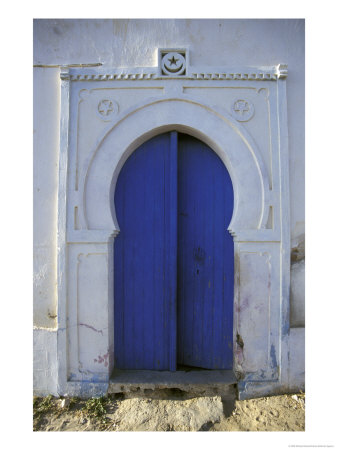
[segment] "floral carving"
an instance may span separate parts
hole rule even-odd
[[[231,107],[232,113],[236,120],[241,121],[247,121],[251,119],[253,117],[254,113],[254,108],[253,103],[247,100],[239,99],[233,103]]]
[[[97,109],[98,114],[101,119],[106,121],[111,119],[113,115],[117,114],[118,110],[118,103],[112,100],[104,99],[99,102]]]

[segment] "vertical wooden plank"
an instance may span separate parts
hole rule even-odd
[[[176,166],[176,150],[172,143],[176,136],[167,133],[155,137],[142,145],[128,158],[119,175],[115,193],[115,205],[120,232],[115,241],[114,272],[115,285],[114,290],[114,298],[115,324],[114,329],[115,367],[123,369],[175,370],[176,343],[173,334],[175,319],[176,265],[176,236],[177,224],[172,211],[175,207],[177,199]]]
[[[165,216],[169,231],[168,236],[167,249],[167,254],[168,280],[166,284],[169,288],[167,292],[167,297],[165,300],[169,305],[170,348],[170,359],[169,368],[172,372],[176,370],[177,352],[177,202],[178,198],[177,185],[177,170],[178,132],[170,132],[169,168],[166,178],[167,188],[167,192],[166,199],[169,205],[165,210]]]
[[[233,190],[230,177],[224,165],[217,155],[205,144],[190,136],[179,134],[178,145],[178,310],[178,364],[214,369],[228,369],[232,367],[233,299],[234,269],[234,257],[233,240],[227,229],[231,219],[233,208]]]

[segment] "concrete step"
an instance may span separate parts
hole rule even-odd
[[[180,392],[201,395],[219,395],[223,399],[228,398],[232,399],[236,397],[236,388],[237,380],[232,370],[179,370],[174,372],[166,371],[136,370],[116,370],[115,368],[109,383],[108,393],[130,393],[149,394],[155,391],[164,390],[163,394],[168,393],[176,394]]]

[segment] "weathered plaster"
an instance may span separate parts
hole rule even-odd
[[[33,363],[33,388],[35,395],[58,395],[57,384],[57,379],[58,371],[56,354],[57,344],[57,334],[56,330],[39,328],[34,328],[33,333],[34,356]]]
[[[291,275],[290,298],[290,321],[291,327],[305,327],[305,238],[304,234],[301,234],[291,241]]]
[[[222,67],[272,66],[287,61],[289,68],[286,92],[284,80],[250,82],[237,79],[232,89],[225,89],[221,84],[231,86],[229,80],[222,81],[201,80],[198,90],[193,80],[187,81],[183,87],[174,80],[167,80],[166,87],[158,80],[95,82],[73,83],[77,86],[70,98],[70,120],[78,115],[78,127],[62,133],[60,175],[69,173],[73,191],[68,191],[68,235],[59,236],[59,259],[66,261],[65,247],[68,239],[71,259],[78,268],[80,279],[86,278],[88,264],[104,268],[107,261],[112,268],[111,236],[119,226],[88,231],[84,206],[92,194],[78,194],[84,186],[90,187],[92,178],[86,174],[94,153],[103,136],[113,136],[110,132],[117,118],[132,112],[135,104],[149,103],[146,98],[193,97],[195,102],[206,105],[222,116],[231,115],[231,105],[239,92],[255,105],[254,117],[245,122],[238,122],[239,135],[248,137],[253,153],[259,155],[259,167],[263,166],[264,180],[271,189],[279,189],[279,168],[272,163],[271,155],[282,142],[282,165],[290,166],[289,185],[282,180],[282,190],[290,191],[289,231],[279,230],[279,206],[277,197],[270,197],[275,207],[268,206],[263,212],[266,229],[261,234],[267,242],[264,248],[257,249],[250,243],[256,239],[255,230],[238,233],[235,248],[239,264],[249,264],[257,259],[257,266],[269,268],[258,281],[262,295],[270,295],[265,282],[270,276],[274,287],[278,276],[274,263],[269,269],[270,254],[276,260],[276,246],[284,239],[280,261],[283,275],[281,299],[287,299],[290,273],[284,272],[290,260],[290,250],[286,239],[288,231],[295,240],[304,233],[304,36],[304,20],[178,20],[150,21],[138,20],[36,20],[34,26],[34,64],[44,66],[95,64],[84,72],[111,73],[111,68],[128,67],[138,73],[137,67],[153,67],[157,73],[157,48],[189,47],[190,63],[197,73],[209,70],[211,65],[216,75]],[[96,383],[68,382],[66,392],[84,395],[103,392],[107,387],[107,379],[112,368],[113,350],[112,334],[108,328],[113,322],[111,301],[101,317],[82,310],[83,302],[94,302],[90,287],[78,297],[79,313],[77,332],[67,326],[67,307],[74,311],[74,303],[61,305],[59,300],[66,297],[67,263],[59,265],[60,276],[58,313],[60,317],[55,318],[56,278],[55,274],[57,189],[59,114],[63,117],[61,127],[67,128],[68,112],[66,108],[60,112],[58,104],[59,87],[58,68],[39,68],[33,71],[38,88],[35,92],[35,114],[39,139],[35,135],[35,174],[40,180],[41,200],[35,195],[34,215],[36,235],[34,239],[35,263],[35,300],[34,319],[37,326],[53,327],[58,319],[59,393],[65,392],[64,380],[69,379],[74,367],[63,362],[69,341],[80,343],[69,347],[69,357],[75,349],[82,365],[75,365],[77,379],[91,379]],[[301,328],[288,330],[291,305],[283,300],[280,305],[281,335],[256,336],[265,353],[259,353],[264,368],[260,380],[275,376],[277,366],[281,367],[279,387],[301,384],[302,367],[295,370],[294,380],[291,384],[294,360],[302,365],[302,358],[297,359],[297,352],[302,350]],[[260,392],[276,391],[277,385],[273,380],[270,385],[254,382],[256,375],[242,383],[243,395],[252,396]],[[288,104],[280,118],[283,130],[289,128],[289,137],[283,134],[280,141],[276,140],[279,124],[269,118],[274,117],[277,91],[268,87],[280,85],[278,102]],[[291,325],[303,325],[295,317],[301,317],[304,291],[292,292]],[[103,92],[110,93],[113,108],[108,121],[92,108],[97,107]],[[52,362],[40,354],[39,371],[35,378],[36,393],[50,369]],[[243,327],[234,331],[242,340],[244,354],[248,355],[248,340]],[[125,157],[148,133],[144,131],[125,150]],[[63,106],[68,102],[68,79],[62,82]],[[111,290],[113,281],[109,276],[101,286],[103,295]],[[61,195],[59,222],[65,221],[66,213]],[[48,345],[46,331],[36,329],[34,333]],[[264,304],[257,297],[252,304],[258,311]],[[246,370],[254,368],[255,360],[250,362],[246,355]],[[67,165],[68,138],[71,149],[78,147],[78,152],[71,151]],[[293,267],[291,271],[291,285],[298,278]],[[67,288],[74,293],[77,286],[71,281]],[[284,150],[288,145],[290,157],[286,162]],[[237,302],[242,300],[240,289],[236,288]],[[219,146],[211,139],[210,143],[216,152]],[[90,341],[89,348],[81,347],[81,342]],[[133,85],[133,96],[124,94]],[[288,351],[292,339],[293,355]],[[115,88],[106,92],[104,85]],[[138,87],[147,84],[147,91]],[[175,125],[169,121],[164,127]],[[224,162],[230,166],[224,153]],[[39,286],[42,281],[44,285],[43,291]],[[241,345],[234,351],[240,353]]]
[[[289,392],[295,392],[301,390],[305,390],[305,328],[291,328],[290,332],[289,345],[289,371],[288,388]]]
[[[234,186],[234,212],[229,228],[235,240],[235,336],[241,335],[241,346],[235,338],[234,369],[242,377],[243,395],[255,395],[254,383],[258,382],[268,390],[279,389],[283,382],[282,371],[286,369],[284,336],[288,334],[289,270],[289,232],[286,99],[285,94],[286,67],[278,66],[268,68],[211,68],[187,66],[182,78],[176,75],[163,76],[156,68],[138,68],[130,72],[126,69],[61,68],[61,125],[59,189],[58,258],[59,289],[58,320],[60,326],[58,334],[58,389],[61,394],[76,392],[84,381],[103,384],[105,391],[114,364],[113,321],[113,281],[108,274],[113,274],[113,239],[120,231],[111,202],[118,174],[127,157],[144,141],[159,133],[173,129],[191,134],[207,143],[219,156],[227,167]],[[263,132],[268,144],[262,152],[254,139]],[[251,120],[258,125],[250,130],[243,124]],[[210,100],[195,89],[212,94]],[[114,96],[119,95],[121,106]]]
[[[86,64],[94,63],[109,67],[156,66],[156,48],[161,47],[189,47],[191,65],[211,65],[242,66],[273,65],[279,62],[287,62],[289,67],[288,90],[288,103],[290,179],[291,200],[290,205],[290,226],[292,239],[304,232],[304,218],[305,192],[304,183],[305,97],[304,78],[305,56],[304,19],[252,19],[248,20],[234,19],[227,20],[221,19],[153,19],[87,20],[65,19],[34,20],[34,64],[47,65]]]
[[[291,306],[290,315],[291,313],[290,322],[292,327],[305,327],[305,260],[291,264],[291,285],[290,298]]]
[[[48,327],[52,328],[56,326],[56,310],[57,306],[56,283],[56,243],[57,221],[57,195],[58,179],[57,172],[58,168],[59,130],[59,110],[60,106],[59,69],[52,69],[34,68],[34,75],[34,150],[34,180],[33,184],[34,196],[34,208],[33,212],[34,226],[34,325],[38,327]]]

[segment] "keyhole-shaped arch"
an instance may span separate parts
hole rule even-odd
[[[232,369],[234,254],[233,238],[227,230],[233,212],[233,192],[231,179],[222,161],[207,145],[188,135],[172,132],[158,135],[145,142],[128,157],[119,174],[114,195],[110,200],[114,202],[121,233],[115,238],[114,260],[115,367],[126,369],[176,370],[179,364],[214,369]]]
[[[115,209],[111,210],[110,197],[115,188],[119,172],[130,154],[144,142],[159,133],[174,130],[194,136],[207,144],[210,148],[216,152],[225,165],[229,173],[233,184],[234,194],[234,212],[229,228],[234,235],[244,230],[257,230],[267,221],[269,203],[269,192],[267,172],[259,152],[249,134],[229,115],[225,111],[219,112],[210,107],[191,100],[185,95],[184,99],[174,99],[170,98],[145,102],[132,110],[125,113],[103,137],[92,158],[89,163],[85,178],[81,189],[84,193],[84,216],[87,228],[91,230],[103,230],[115,234],[119,230],[116,218]],[[100,202],[97,201],[97,193],[100,193]]]

